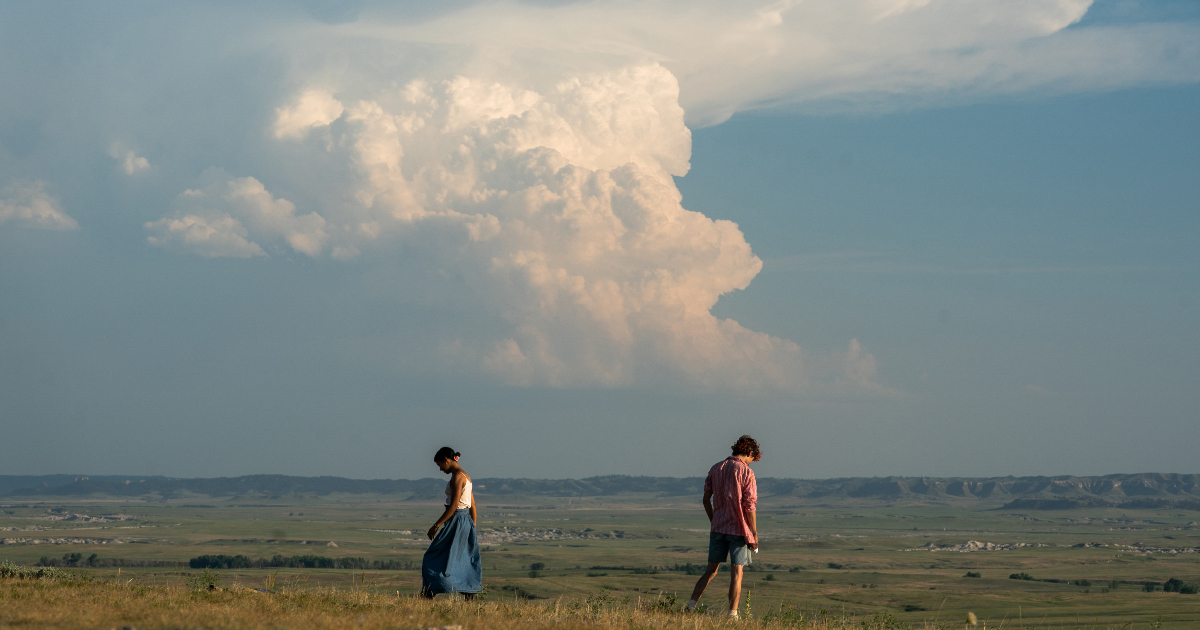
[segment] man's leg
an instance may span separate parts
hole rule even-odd
[[[731,577],[729,593],[729,601],[731,613],[738,610],[740,599],[740,591],[742,583],[743,573],[744,567],[741,565],[731,564]]]
[[[727,535],[716,532],[710,532],[710,537],[708,555],[708,565],[704,573],[697,582],[690,601],[685,605],[685,610],[689,611],[694,610],[700,598],[717,573],[720,565],[729,555],[729,540]]]
[[[692,595],[690,599],[693,601],[698,601],[716,575],[719,569],[720,563],[710,562],[705,571],[699,579],[695,587]]]
[[[731,540],[730,551],[731,577],[729,595],[730,617],[737,617],[744,567],[752,561],[751,550],[744,537],[738,536]]]

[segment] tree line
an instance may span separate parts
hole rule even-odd
[[[47,567],[92,567],[96,568],[117,567],[166,567],[175,566],[178,562],[157,560],[139,560],[119,558],[102,558],[94,553],[87,557],[81,553],[76,552],[64,554],[61,558],[53,558],[43,555],[34,566]]]
[[[196,569],[302,568],[373,570],[416,570],[420,565],[409,560],[370,560],[360,557],[333,558],[314,555],[302,555],[290,556],[276,555],[270,558],[260,558],[254,559],[244,555],[202,555],[189,560],[189,567]]]

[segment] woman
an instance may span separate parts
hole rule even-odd
[[[477,512],[473,495],[471,479],[458,463],[461,454],[448,447],[443,447],[435,453],[434,462],[442,472],[452,476],[446,487],[447,502],[445,512],[428,531],[431,543],[424,556],[422,567],[423,584],[421,593],[424,597],[431,598],[440,593],[461,593],[467,599],[471,599],[482,589],[482,568],[476,530]]]

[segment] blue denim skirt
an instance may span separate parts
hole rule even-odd
[[[478,593],[482,587],[482,567],[476,529],[471,519],[469,509],[460,509],[439,529],[424,555],[422,566],[422,592],[433,595],[444,593]]]

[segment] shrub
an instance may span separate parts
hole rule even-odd
[[[1155,583],[1151,582],[1144,582],[1142,591],[1147,592],[1156,592],[1156,587]]]
[[[775,581],[775,578],[773,574],[769,573],[762,579],[765,581]]]
[[[1035,579],[1029,574],[1025,572],[1017,573],[1010,574],[1009,578],[1011,579],[1031,581]]]
[[[221,578],[219,574],[211,571],[207,566],[202,574],[195,574],[189,575],[186,579],[189,589],[196,591],[213,591],[218,590]]]
[[[1120,587],[1120,582],[1116,579],[1112,579],[1107,587],[1111,590],[1116,590]]]
[[[530,569],[536,571],[544,570],[546,567],[545,563],[541,562],[537,562],[530,565]]]
[[[1088,587],[1092,585],[1090,581],[1086,579],[1077,580],[1070,582],[1074,585]]]
[[[5,560],[0,565],[0,578],[31,579],[69,579],[74,577],[74,574],[52,567],[43,567],[27,568],[16,565],[9,560]]]
[[[964,576],[964,577],[969,578],[980,578],[982,577],[981,573],[968,571]]]

